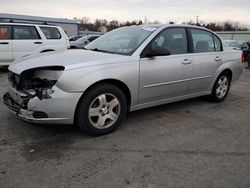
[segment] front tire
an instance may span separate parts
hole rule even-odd
[[[110,133],[114,131],[125,117],[127,110],[127,103],[126,98],[123,92],[117,87],[111,84],[103,84],[95,87],[91,89],[84,95],[80,101],[78,108],[77,115],[77,123],[81,130],[88,134],[92,136],[98,136]]]
[[[213,102],[222,102],[227,96],[230,89],[231,80],[231,76],[226,72],[222,72],[224,73],[220,74],[216,80],[211,93],[210,97]]]

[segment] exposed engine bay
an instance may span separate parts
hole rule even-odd
[[[25,71],[20,74],[22,75],[18,75],[12,72],[9,72],[9,77],[8,77],[11,87],[15,90],[20,93],[19,99],[21,96],[21,101],[20,99],[15,102],[17,102],[23,107],[27,107],[27,105],[28,101],[32,98],[37,97],[41,100],[45,99],[49,99],[51,98],[51,94],[54,92],[52,88],[56,83],[58,79],[61,75],[64,69],[64,67],[60,67],[56,66],[57,67],[43,67],[34,69],[30,69]],[[15,97],[12,96],[14,99]],[[11,91],[10,94],[11,95]]]

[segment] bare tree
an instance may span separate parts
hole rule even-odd
[[[79,25],[79,29],[82,30],[97,31],[104,30],[105,27],[107,31],[110,31],[117,28],[125,26],[135,25],[139,25],[143,24],[142,20],[137,20],[122,22],[120,22],[116,20],[109,21],[109,22],[105,19],[97,19],[93,22],[90,22],[90,18],[86,17],[79,18],[75,17],[73,19],[78,21]],[[191,20],[187,22],[183,22],[183,24],[193,25],[197,25],[208,28],[209,29],[215,31],[245,31],[249,29],[238,22],[233,22],[229,20],[222,22],[205,22],[201,20],[200,19],[198,24]],[[160,24],[161,22],[157,20],[152,21],[154,22],[150,22],[148,23],[155,24]],[[171,21],[170,24],[171,24],[175,23]]]
[[[88,24],[90,20],[90,18],[88,17],[82,17],[81,20],[82,24]]]

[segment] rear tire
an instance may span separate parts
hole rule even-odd
[[[122,121],[126,115],[127,109],[127,103],[126,98],[123,92],[119,88],[114,85],[110,84],[101,84],[103,85],[98,85],[88,91],[82,98],[79,103],[77,114],[77,123],[81,130],[88,134],[92,136],[98,136],[110,133],[114,131]]]
[[[214,102],[222,102],[227,96],[230,89],[231,79],[230,73],[224,72],[219,75],[214,84],[211,95],[210,94],[210,99]]]

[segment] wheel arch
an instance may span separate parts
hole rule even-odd
[[[218,70],[217,71],[214,76],[212,81],[208,89],[208,91],[212,92],[213,87],[218,77],[222,74],[226,72],[230,75],[230,81],[232,81],[233,73],[233,71],[228,67],[224,67],[222,70],[222,68]]]
[[[120,89],[124,94],[126,98],[127,102],[127,111],[131,110],[130,109],[131,101],[131,93],[127,85],[123,82],[119,80],[115,79],[103,79],[105,80],[101,80],[94,83],[87,88],[82,95],[79,100],[75,109],[74,118],[74,124],[77,118],[77,113],[79,106],[79,104],[82,99],[86,94],[89,91],[93,88],[99,86],[97,85],[106,84],[110,84],[114,85]]]
[[[224,73],[228,73],[230,77],[230,82],[232,79],[233,74],[231,69],[227,68],[225,69],[216,77],[219,78],[217,77]]]

